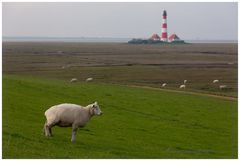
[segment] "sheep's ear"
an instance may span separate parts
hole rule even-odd
[[[96,100],[94,104],[97,105],[97,104]]]

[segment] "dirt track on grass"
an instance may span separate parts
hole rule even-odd
[[[235,97],[223,96],[217,95],[205,93],[194,92],[181,90],[167,89],[159,88],[144,86],[131,85],[127,85],[128,87],[141,88],[145,89],[158,90],[162,91],[173,92],[187,94],[191,94],[195,95],[206,96],[218,98],[227,100],[236,101],[239,99]]]

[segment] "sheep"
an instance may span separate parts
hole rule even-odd
[[[219,88],[221,90],[227,88],[227,86],[225,85],[220,85]]]
[[[72,78],[70,81],[70,83],[77,82],[77,78]]]
[[[65,103],[57,105],[51,107],[47,110],[45,112],[46,121],[44,125],[44,132],[47,138],[48,137],[52,136],[52,133],[51,128],[56,125],[60,126],[61,127],[72,127],[72,136],[71,140],[74,144],[76,140],[76,133],[78,128],[83,127],[84,127],[91,118],[95,115],[100,116],[98,115],[102,115],[102,112],[99,107],[96,101],[95,103],[87,105],[88,106],[84,107],[80,105]]]
[[[86,82],[89,82],[93,80],[93,78],[88,78],[87,77]]]
[[[188,83],[187,82],[187,80],[184,80],[184,84]]]
[[[184,85],[180,85],[179,89],[180,87],[180,89],[184,88],[185,90],[186,86],[187,85],[182,84]]]
[[[164,83],[163,82],[162,87],[164,87],[168,84],[166,83]]]
[[[218,83],[220,81],[218,80],[213,80],[213,83]]]
[[[62,54],[64,52],[62,51],[57,51],[58,54]]]

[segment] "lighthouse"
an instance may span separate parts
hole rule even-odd
[[[163,19],[162,26],[162,33],[161,40],[165,42],[169,41],[168,40],[167,29],[167,13],[165,9],[163,12],[163,14],[162,21]]]
[[[128,43],[133,44],[164,44],[185,44],[184,40],[181,40],[175,33],[173,34],[168,38],[167,27],[167,14],[166,10],[163,11],[162,20],[161,32],[161,36],[160,38],[160,34],[154,33],[150,38],[146,39],[140,39],[142,38],[137,39],[133,39],[129,41],[128,42]],[[160,29],[160,26],[159,27]]]

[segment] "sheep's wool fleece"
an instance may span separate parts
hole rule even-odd
[[[70,104],[64,103],[65,104],[61,104],[53,106],[46,111],[45,114],[47,118],[48,121],[55,121],[53,122],[61,121],[64,125],[64,121],[66,123],[72,123],[77,122],[81,123],[80,122],[84,124],[89,118],[88,111],[89,110],[79,105],[74,104]]]

